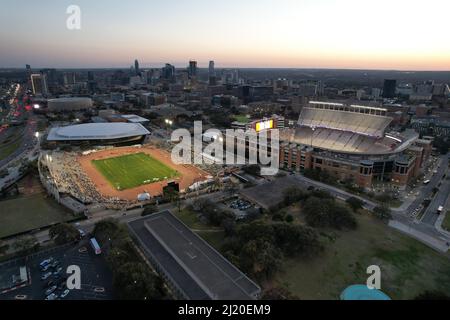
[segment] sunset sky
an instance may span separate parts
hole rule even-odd
[[[426,70],[450,70],[450,0],[229,0],[57,0],[0,0],[0,67],[23,67],[27,63],[35,67],[129,67],[137,57],[143,67],[157,67],[167,62],[183,67],[191,59],[199,61],[199,67],[206,67],[209,60],[215,60],[217,67],[264,67]],[[81,7],[81,31],[71,31],[66,28],[66,9],[71,3]]]

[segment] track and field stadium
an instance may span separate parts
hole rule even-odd
[[[163,150],[150,146],[145,146],[141,147],[126,147],[116,148],[94,152],[86,155],[80,155],[77,159],[81,167],[102,195],[110,197],[116,197],[127,200],[135,200],[140,193],[148,193],[152,196],[156,196],[161,195],[165,186],[172,181],[177,181],[180,185],[180,190],[184,190],[198,181],[202,181],[207,179],[207,173],[191,165],[178,165],[173,163],[169,153]]]
[[[58,200],[69,197],[74,199],[83,205],[100,205],[114,209],[132,206],[140,201],[144,201],[163,194],[163,189],[171,182],[177,182],[182,193],[193,185],[211,178],[208,173],[192,165],[178,165],[173,163],[169,152],[145,143],[150,132],[140,124],[128,123],[89,123],[51,128],[46,139],[48,143],[54,146],[56,150],[42,151],[39,160],[39,169],[41,181],[49,193]],[[63,146],[72,151],[62,151]]]

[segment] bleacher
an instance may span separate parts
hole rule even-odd
[[[351,153],[379,154],[391,151],[396,147],[392,145],[392,140],[388,141],[384,138],[378,138],[367,136],[352,132],[325,128],[320,128],[313,130],[307,127],[299,127],[291,141],[292,142],[305,145],[311,145],[316,148],[331,150],[342,152]]]
[[[379,138],[383,137],[385,130],[392,120],[392,118],[382,115],[378,115],[366,113],[362,113],[345,110],[323,109],[311,107],[303,107],[298,123],[301,126],[313,128],[325,128],[346,131]]]

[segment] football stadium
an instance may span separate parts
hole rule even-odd
[[[171,154],[167,151],[145,143],[147,136],[149,132],[141,124],[127,123],[91,123],[64,127],[51,128],[46,142],[56,143],[54,150],[48,150],[41,153],[38,166],[41,180],[48,192],[64,205],[68,202],[73,206],[74,201],[78,207],[86,208],[94,206],[98,206],[113,209],[121,209],[135,206],[154,197],[163,195],[164,189],[170,183],[178,184],[180,192],[184,192],[193,185],[210,178],[208,173],[194,166],[174,164],[171,159]]]
[[[402,132],[392,132],[388,130],[389,126],[393,119],[387,116],[387,109],[337,103],[311,101],[308,106],[302,109],[296,128],[284,130],[280,135],[282,142],[280,146],[280,166],[289,170],[302,171],[306,169],[323,170],[343,181],[351,181],[365,188],[371,187],[374,182],[379,181],[392,183],[401,189],[405,187],[410,180],[419,175],[425,160],[431,155],[431,140],[420,139],[418,134],[412,130],[406,130]]]

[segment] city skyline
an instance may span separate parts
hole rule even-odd
[[[23,68],[26,63],[35,68],[47,67],[66,68],[121,68],[131,66],[134,59],[138,59],[141,67],[158,67],[168,62],[178,67],[186,67],[189,60],[198,61],[201,68],[207,68],[209,60],[215,60],[217,68],[307,68],[407,70],[422,71],[450,71],[450,43],[445,41],[446,17],[450,5],[443,0],[417,1],[339,1],[328,0],[312,1],[248,1],[244,2],[230,1],[223,3],[200,0],[187,2],[175,1],[136,1],[132,3],[115,1],[98,1],[94,3],[82,0],[76,2],[65,0],[55,3],[51,1],[41,1],[35,3],[5,0],[0,18],[3,26],[0,31],[0,36],[3,42],[0,68]],[[73,31],[66,29],[67,7],[73,3],[81,7],[81,30]],[[20,19],[11,13],[20,11]]]

